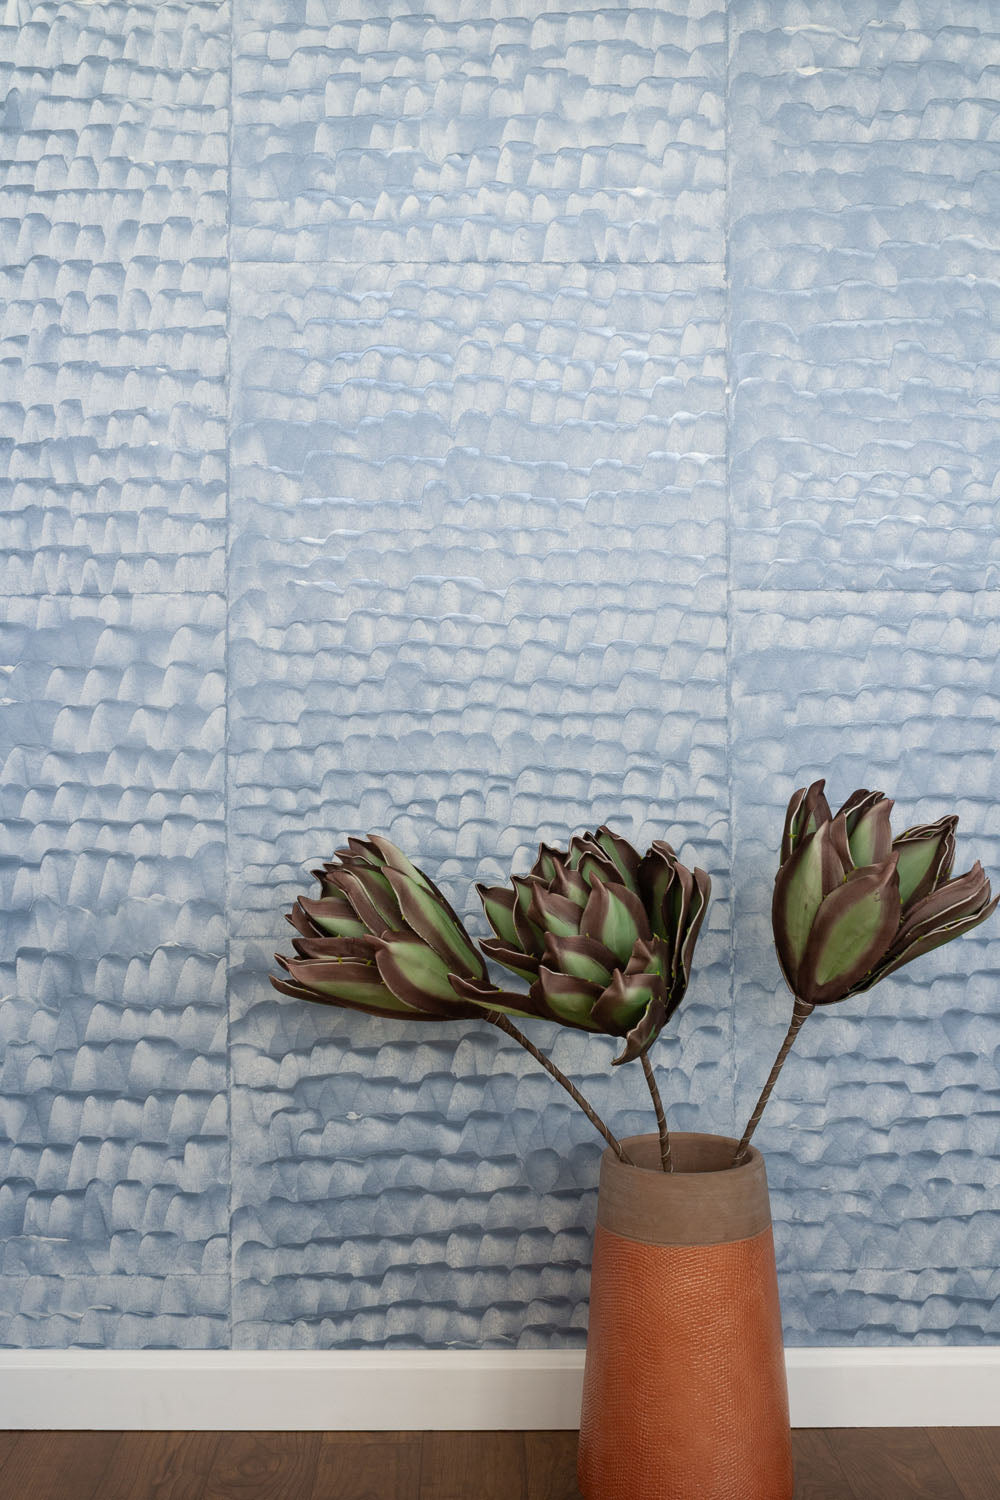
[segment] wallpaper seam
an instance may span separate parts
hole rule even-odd
[[[225,690],[224,820],[225,866],[224,909],[225,913],[226,1015],[227,1144],[228,1160],[227,1193],[227,1265],[228,1269],[227,1346],[233,1347],[234,1312],[233,1219],[233,1130],[234,1100],[232,1054],[232,941],[230,914],[231,860],[230,837],[231,759],[230,717],[231,711],[231,681],[230,672],[232,599],[231,576],[232,470],[233,403],[232,392],[232,206],[234,111],[234,67],[236,16],[239,0],[229,0],[229,75],[227,131],[226,314],[226,362],[225,385],[226,427],[226,510],[224,566],[226,599],[224,654]]]

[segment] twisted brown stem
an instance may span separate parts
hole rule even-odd
[[[547,1057],[502,1013],[491,1011],[485,1013],[485,1018],[517,1042],[562,1086],[612,1148],[623,1163],[634,1165],[618,1140],[589,1103],[565,1074]]]
[[[802,1025],[814,1008],[812,1004],[796,997],[791,1022],[774,1064],[735,1153],[732,1165],[737,1165],[745,1159],[751,1138],[758,1125],[781,1070]]]
[[[660,1154],[662,1170],[668,1173],[673,1171],[670,1141],[662,1099],[656,1082],[652,1066],[649,1061],[648,1054],[644,1052],[641,1059],[644,1072],[652,1100],[656,1117],[660,1146]]]

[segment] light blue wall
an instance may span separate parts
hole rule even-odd
[[[548,6],[539,0],[343,0],[75,4],[10,0],[0,32],[0,438],[10,483],[3,521],[0,1044],[0,1344],[52,1346],[580,1345],[599,1140],[522,1053],[475,1025],[419,1031],[296,1005],[267,986],[268,963],[305,870],[350,832],[381,829],[418,856],[482,932],[471,884],[527,864],[531,845],[606,818],[641,842],[663,835],[711,870],[718,890],[695,984],[656,1061],[674,1125],[730,1130],[748,1114],[790,1011],[769,944],[767,908],[783,803],[794,786],[829,769],[835,799],[864,782],[898,796],[902,822],[960,812],[961,858],[1000,872],[997,459],[1000,454],[1000,19],[988,0],[789,0]],[[772,1180],[787,1336],[792,1343],[989,1342],[1000,1334],[999,934],[988,928],[806,1027],[760,1134]],[[638,1073],[609,1074],[610,1044],[534,1028],[622,1133],[650,1127]]]

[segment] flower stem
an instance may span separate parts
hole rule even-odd
[[[796,997],[791,1022],[784,1040],[775,1060],[773,1067],[737,1148],[732,1165],[738,1165],[745,1159],[750,1142],[763,1113],[781,1070],[802,1025],[814,1008],[812,1004]]]
[[[619,1141],[589,1103],[565,1074],[548,1058],[502,1013],[492,1011],[484,1013],[485,1018],[521,1045],[566,1091],[612,1148],[623,1163],[634,1165]]]
[[[652,1066],[649,1061],[648,1054],[644,1052],[641,1059],[643,1068],[655,1111],[660,1145],[660,1152],[662,1171],[669,1173],[673,1171],[670,1141],[662,1099],[656,1082]]]

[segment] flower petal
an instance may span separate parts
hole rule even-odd
[[[516,945],[518,941],[517,932],[514,924],[513,911],[516,899],[514,891],[506,887],[488,887],[478,882],[476,888],[488,920],[496,936],[502,941],[510,945]]]
[[[292,997],[390,1019],[404,1019],[408,1021],[431,1021],[441,1018],[432,1013],[414,1010],[401,1005],[390,995],[390,1005],[380,1006],[357,1003],[320,994],[303,986],[269,975],[270,982],[275,989],[281,993]]]
[[[332,1000],[352,1004],[363,1004],[389,1010],[399,1010],[396,1000],[387,990],[374,963],[345,959],[290,959],[276,954],[275,959],[295,983]]]
[[[595,939],[602,943],[624,964],[631,954],[638,938],[649,940],[652,935],[647,916],[639,898],[620,884],[594,884],[580,924],[581,935]]]
[[[518,942],[525,952],[540,957],[544,944],[544,931],[529,917],[529,910],[534,889],[534,879],[514,876],[511,882],[516,895],[516,901],[513,911],[513,916]]]
[[[499,939],[485,939],[480,944],[480,948],[487,958],[500,964],[531,983],[537,975],[539,959],[522,951],[518,948],[507,945]]]
[[[399,933],[375,940],[378,971],[387,989],[401,1002],[416,1009],[432,1010],[439,1014],[464,1014],[449,980],[450,968],[446,960],[415,935]]]
[[[806,788],[800,788],[792,795],[787,808],[781,851],[781,865],[785,863],[804,838],[815,831],[832,816],[824,794],[825,780],[819,779]]]
[[[601,986],[584,980],[549,969],[543,965],[539,970],[538,977],[532,989],[532,999],[543,1001],[550,1018],[562,1021],[586,1030],[599,1031],[604,1029],[591,1020],[591,1014],[594,1004],[601,994]]]
[[[431,889],[435,889],[427,876],[413,864],[403,852],[386,838],[373,834],[368,837],[368,845],[374,848],[379,861],[386,870],[393,869],[406,876],[417,884]]]
[[[831,1003],[844,998],[853,986],[873,969],[889,948],[898,927],[900,910],[898,878],[893,855],[884,865],[857,869],[824,899],[812,923],[806,950],[798,970],[795,995],[813,1005]]]
[[[544,1014],[544,1009],[535,1008],[529,995],[501,990],[487,981],[474,980],[451,974],[450,981],[455,994],[477,1007],[480,1013],[491,1010],[525,1019],[532,1019]]]
[[[594,840],[601,847],[617,868],[621,882],[629,889],[638,894],[639,889],[638,874],[641,861],[638,853],[629,842],[603,824],[595,833]]]
[[[639,888],[655,935],[662,938],[668,937],[668,929],[664,917],[665,901],[667,894],[675,879],[676,856],[669,845],[654,844],[641,861],[638,877]]]
[[[1000,898],[999,894],[984,906],[973,913],[934,928],[915,938],[901,949],[896,943],[886,956],[886,960],[878,965],[874,974],[855,987],[855,992],[863,991],[879,980],[922,954],[932,951],[984,922],[997,908]]]
[[[814,920],[824,899],[843,878],[843,869],[830,840],[830,819],[819,825],[815,833],[799,841],[788,860],[780,866],[775,881],[772,905],[772,923],[779,962],[790,988],[797,995],[798,973],[804,958]]]
[[[482,959],[462,925],[451,909],[435,891],[392,868],[387,867],[386,876],[396,897],[402,917],[406,924],[449,965],[451,971],[461,973],[469,977],[485,977],[486,972]]]
[[[371,938],[340,938],[311,936],[293,939],[293,946],[298,956],[305,958],[348,958],[363,962],[374,962],[374,952]]]
[[[536,880],[533,884],[533,890],[528,912],[530,920],[545,933],[552,933],[558,936],[574,936],[579,933],[582,913],[579,905],[574,901],[549,890]]]
[[[316,901],[300,895],[297,905],[313,925],[313,930],[332,936],[358,937],[368,934],[368,929],[355,912],[346,899],[339,897],[322,898]]]
[[[990,884],[978,860],[970,870],[938,887],[910,906],[894,947],[921,937],[944,923],[956,921],[979,910],[985,900],[989,900]]]
[[[709,875],[703,870],[696,868],[693,872],[695,888],[695,894],[691,900],[687,924],[680,953],[680,975],[685,990],[690,980],[694,949],[710,902],[712,885]],[[675,1004],[682,998],[683,990],[680,994],[671,994]]]
[[[845,815],[851,857],[856,868],[884,864],[889,857],[892,847],[890,817],[893,801],[873,793],[878,796],[878,800]]]
[[[332,872],[328,880],[348,901],[354,911],[369,931],[376,935],[400,928],[399,907],[389,882],[381,873],[369,868],[362,867]]]
[[[904,912],[946,880],[954,857],[954,831],[959,819],[952,814],[928,825],[920,825],[906,830],[893,841],[892,847],[899,855],[898,865],[901,902]]]
[[[547,883],[551,882],[556,876],[558,871],[563,869],[566,855],[543,842],[538,845],[538,854],[529,874],[542,880]]]
[[[616,968],[608,985],[593,1008],[593,1019],[609,1032],[621,1035],[635,1025],[652,999],[664,997],[662,982],[656,974],[636,973],[628,975]]]
[[[585,979],[603,986],[608,983],[617,961],[613,953],[596,940],[580,936],[557,936],[549,933],[546,938],[544,961],[547,968],[556,969],[573,977]]]
[[[617,1066],[635,1059],[646,1053],[661,1031],[667,1019],[663,1004],[659,999],[654,998],[649,1004],[639,1021],[626,1035],[626,1045],[622,1053],[613,1060],[613,1065]]]

